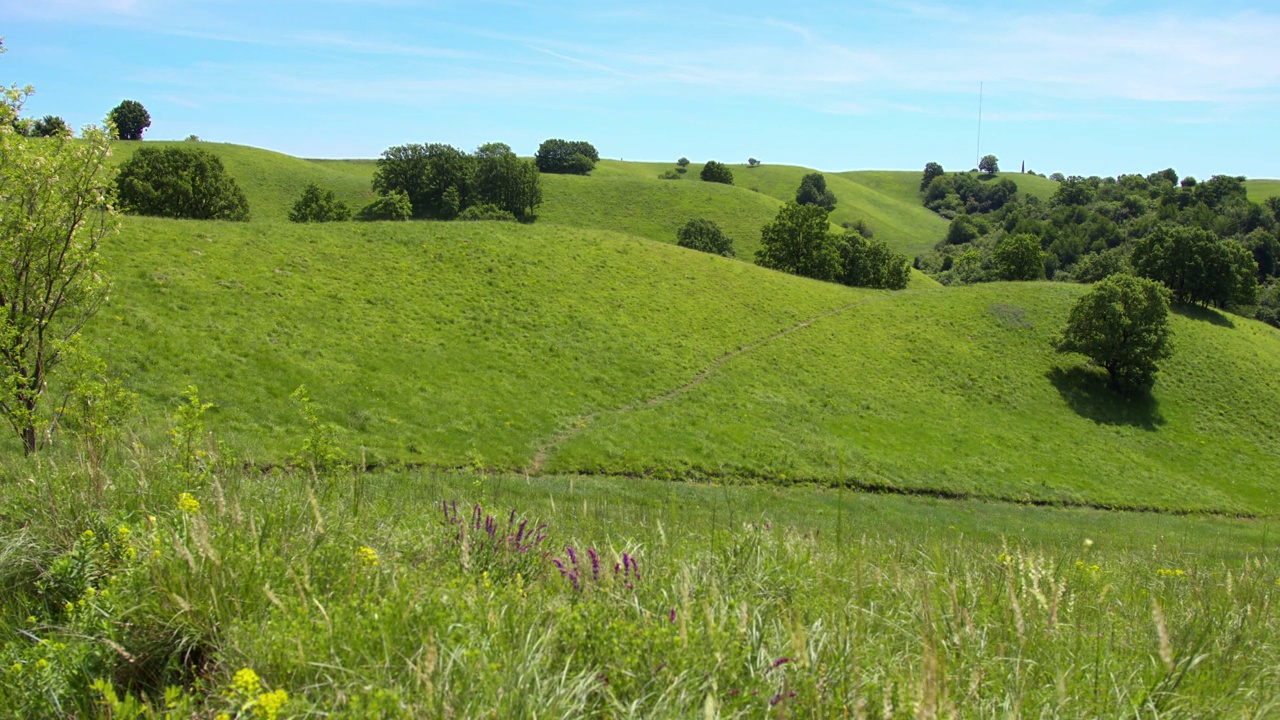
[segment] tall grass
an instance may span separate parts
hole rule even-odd
[[[184,475],[176,458],[137,447],[106,470],[102,489],[74,459],[7,466],[0,490],[0,578],[0,706],[19,716],[378,717],[1263,717],[1276,715],[1280,627],[1272,608],[1280,574],[1268,525],[1223,520],[1039,509],[817,491],[463,474],[308,472],[262,475],[214,464],[204,477]]]

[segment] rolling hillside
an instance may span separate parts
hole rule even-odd
[[[623,234],[536,224],[456,223],[231,224],[130,218],[106,255],[115,286],[111,303],[87,331],[95,347],[128,377],[154,419],[193,382],[217,406],[210,425],[246,460],[283,461],[301,444],[302,422],[287,396],[304,383],[350,457],[445,466],[478,465],[531,471],[758,477],[774,483],[804,480],[916,492],[1112,506],[1270,514],[1280,512],[1272,491],[1280,482],[1280,399],[1267,379],[1280,372],[1280,335],[1254,321],[1215,315],[1175,318],[1178,348],[1149,400],[1133,404],[1116,401],[1079,359],[1055,356],[1047,345],[1081,286],[1019,284],[890,293],[858,290],[801,279]]]

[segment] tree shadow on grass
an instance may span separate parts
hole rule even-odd
[[[1178,303],[1172,307],[1173,312],[1188,319],[1204,321],[1218,326],[1235,329],[1235,324],[1225,313],[1209,308],[1193,305]]]
[[[1166,422],[1159,410],[1159,403],[1147,389],[1134,393],[1123,394],[1111,389],[1105,370],[1080,366],[1065,368],[1053,368],[1046,375],[1070,407],[1080,416],[1100,424],[1137,427],[1147,431],[1154,431]]]

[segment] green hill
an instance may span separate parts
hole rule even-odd
[[[1001,284],[961,289],[872,292],[813,282],[627,235],[538,224],[470,223],[328,224],[179,222],[131,218],[105,252],[115,285],[111,303],[87,331],[96,349],[127,375],[153,418],[193,382],[218,406],[211,425],[247,460],[279,462],[300,445],[301,423],[287,396],[304,383],[350,455],[382,461],[668,476],[730,475],[1002,498],[1183,510],[1276,513],[1280,404],[1268,379],[1280,371],[1280,335],[1257,322],[1215,315],[1175,318],[1177,350],[1148,401],[1119,402],[1075,358],[1057,357],[1047,349],[1079,285]]]
[[[1280,196],[1280,180],[1270,179],[1252,179],[1246,181],[1246,188],[1250,200],[1254,202],[1261,202],[1267,198],[1276,196]]]

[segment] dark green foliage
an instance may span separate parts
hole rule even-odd
[[[1071,307],[1067,323],[1055,345],[1057,352],[1083,354],[1095,364],[1107,370],[1112,388],[1118,390],[1136,390],[1149,386],[1153,381],[1160,361],[1170,356],[1168,317],[1168,290],[1158,283],[1145,279],[1122,274],[1109,277],[1097,283]]]
[[[703,181],[720,183],[733,185],[733,175],[730,169],[726,165],[710,159],[704,166],[701,171],[700,176]]]
[[[117,194],[120,207],[125,213],[175,218],[246,221],[249,216],[248,204],[244,193],[226,171],[220,159],[211,153],[198,148],[172,147],[159,148],[143,147],[122,165],[116,180]]]
[[[1280,327],[1280,282],[1276,278],[1272,278],[1259,289],[1257,300],[1256,319],[1276,327]]]
[[[1135,242],[1130,262],[1138,275],[1163,283],[1178,301],[1226,308],[1227,304],[1250,305],[1256,300],[1258,266],[1252,255],[1243,245],[1233,240],[1221,240],[1210,231],[1197,228],[1161,225],[1146,237]]]
[[[473,201],[478,204],[491,204],[521,220],[531,220],[542,201],[540,172],[535,162],[528,160],[520,160],[507,144],[500,143],[489,143],[478,148],[474,155]]]
[[[996,211],[1017,197],[1017,184],[1008,178],[997,179],[978,177],[967,172],[935,177],[925,189],[924,205],[945,217],[952,218],[964,213],[977,214]]]
[[[384,195],[394,191],[404,192],[409,198],[415,218],[452,219],[466,205],[470,191],[469,185],[473,172],[473,159],[465,153],[451,146],[442,144],[410,144],[388,148],[378,161],[373,180],[373,191]]]
[[[998,243],[993,254],[993,259],[1000,278],[1004,280],[1019,281],[1040,280],[1045,278],[1044,260],[1039,240],[1036,236],[1024,233],[1007,236]]]
[[[754,168],[758,167],[762,162],[757,159],[753,157],[748,159],[747,163],[749,168]]]
[[[118,138],[122,140],[140,141],[144,132],[151,124],[151,117],[141,103],[133,100],[124,100],[108,114],[111,123],[115,125]]]
[[[518,219],[513,213],[496,205],[488,203],[483,203],[468,207],[456,217],[461,221],[501,221],[514,222]]]
[[[979,160],[978,169],[981,171],[989,175],[999,172],[998,159],[994,154],[988,154]]]
[[[1280,275],[1280,240],[1275,233],[1262,228],[1257,228],[1241,239],[1242,244],[1249,250],[1257,264],[1259,281],[1263,281],[1267,278]]]
[[[774,221],[762,228],[761,246],[756,255],[756,263],[764,267],[806,277],[828,281],[835,280],[841,270],[841,259],[840,237],[830,232],[827,210],[818,206],[788,202],[780,210]]]
[[[1085,255],[1074,267],[1072,273],[1072,278],[1075,282],[1084,283],[1093,283],[1115,274],[1131,272],[1131,267],[1128,261],[1128,250],[1124,248],[1113,248],[1102,252]]]
[[[316,183],[310,183],[304,190],[302,196],[294,204],[288,215],[290,221],[300,223],[307,223],[345,221],[351,219],[351,210],[347,205],[338,199],[332,190],[322,190]]]
[[[905,289],[909,281],[911,268],[906,256],[895,252],[882,242],[869,239],[856,232],[849,232],[840,239],[841,267],[838,279],[842,284],[858,287],[897,290]]]
[[[676,232],[679,246],[713,254],[731,257],[735,255],[732,239],[726,236],[715,222],[707,219],[697,218],[689,221]]]
[[[976,222],[969,215],[960,215],[951,222],[946,239],[947,243],[953,245],[965,244],[976,240],[980,235],[979,229]]]
[[[1275,220],[1280,224],[1280,196],[1272,196],[1264,199],[1264,206],[1272,215]]]
[[[1099,185],[1085,178],[1078,176],[1072,176],[1063,180],[1055,192],[1053,202],[1059,205],[1082,206],[1087,205],[1094,200]]]
[[[412,218],[412,205],[406,193],[402,191],[394,191],[381,196],[360,210],[355,219],[362,221],[404,221]]]
[[[943,168],[939,163],[933,162],[929,162],[925,166],[920,187],[921,193],[926,190],[934,178],[942,176],[946,173]]]
[[[535,156],[536,165],[541,172],[556,174],[588,174],[599,160],[598,152],[590,143],[583,141],[568,141],[560,139],[548,139],[541,144]]]
[[[47,115],[32,122],[30,126],[30,136],[37,137],[50,137],[56,135],[68,135],[72,134],[71,128],[67,124],[60,116]]]
[[[804,176],[796,194],[795,202],[801,205],[816,205],[825,209],[829,212],[834,210],[837,200],[833,192],[828,189],[824,176],[820,173],[809,173]]]
[[[690,163],[688,158],[683,156],[678,159],[676,164],[681,168],[686,168]]]

